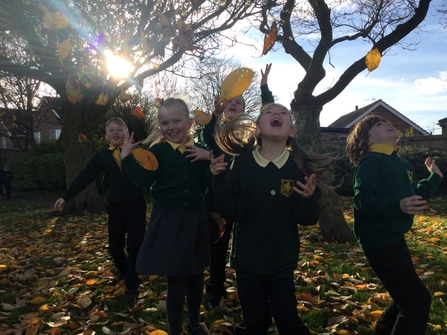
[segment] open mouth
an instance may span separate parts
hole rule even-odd
[[[282,120],[278,118],[273,118],[271,121],[271,126],[274,127],[281,127],[282,125]]]

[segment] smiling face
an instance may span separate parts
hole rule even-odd
[[[261,112],[260,116],[258,117],[257,124],[259,128],[262,139],[267,138],[274,140],[283,140],[287,141],[288,138],[294,136],[296,132],[292,125],[292,121],[291,116],[288,110],[285,106],[278,104],[270,104],[265,106]]]
[[[368,132],[368,146],[375,144],[385,144],[393,146],[395,145],[399,137],[398,133],[395,127],[391,125],[391,123],[385,120],[375,123]]]
[[[243,97],[242,96],[238,96],[229,100],[228,103],[223,112],[224,114],[227,119],[231,119],[237,115],[244,113],[245,107],[245,102]]]
[[[127,126],[125,126],[124,121],[122,124],[119,120],[115,121],[112,120],[108,122],[106,126],[106,130],[105,139],[108,140],[111,145],[115,146],[119,146],[123,144],[127,135]]]
[[[169,141],[175,143],[182,144],[186,144],[188,141],[188,137],[189,131],[192,125],[192,120],[189,116],[188,112],[182,104],[178,103],[173,103],[168,106],[164,106],[159,110],[158,114],[158,118],[160,130],[164,138]]]

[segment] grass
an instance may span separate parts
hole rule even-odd
[[[33,206],[0,201],[0,293],[1,297],[0,334],[18,333],[35,334],[41,333],[62,334],[114,334],[118,333],[147,334],[156,329],[167,331],[168,327],[165,313],[166,281],[161,277],[143,277],[143,288],[137,303],[127,300],[123,283],[114,283],[114,267],[107,253],[107,215],[66,216],[55,216],[48,203],[58,198],[59,194],[35,194],[30,196],[23,194],[22,198],[33,200]],[[372,326],[389,301],[389,296],[371,270],[357,244],[340,244],[323,242],[319,236],[318,227],[301,227],[301,258],[295,274],[299,314],[314,334],[349,334],[372,335]],[[427,335],[447,334],[447,310],[445,306],[447,299],[447,247],[447,207],[443,198],[436,198],[431,205],[431,211],[424,215],[416,217],[414,226],[407,236],[416,270],[433,295],[432,305]],[[233,271],[228,267],[227,277],[228,293],[226,304],[211,312],[203,308],[200,319],[216,334],[234,334],[235,324],[242,320]],[[352,225],[352,211],[349,198],[343,198],[343,209],[348,224]],[[46,205],[35,203],[37,198],[47,201]]]

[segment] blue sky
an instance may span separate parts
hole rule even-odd
[[[349,85],[342,94],[329,103],[325,105],[320,115],[320,122],[322,126],[327,126],[341,116],[371,103],[375,100],[381,99],[396,110],[401,113],[424,129],[440,135],[441,131],[437,124],[438,120],[447,117],[447,31],[439,23],[439,16],[434,17],[429,12],[422,32],[409,34],[404,41],[418,43],[413,51],[405,50],[399,47],[393,47],[384,55],[378,68],[370,73],[366,70],[358,75]],[[239,45],[231,49],[231,53],[245,66],[249,67],[258,72],[268,63],[273,63],[269,78],[269,87],[277,98],[277,102],[289,106],[293,92],[302,78],[304,72],[296,61],[290,56],[285,54],[281,48],[261,57],[261,50]],[[322,92],[334,82],[350,64],[364,55],[370,50],[370,46],[359,42],[341,43],[331,54],[331,63],[336,67],[326,66],[326,77],[317,89],[316,93]],[[238,41],[258,45],[261,49],[263,37],[258,35],[250,41],[247,34],[240,37]],[[277,42],[275,49],[281,46]]]

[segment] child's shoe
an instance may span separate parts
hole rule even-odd
[[[204,331],[202,327],[199,325],[193,326],[189,326],[188,324],[188,327],[187,327],[189,335],[208,335],[208,333]]]

